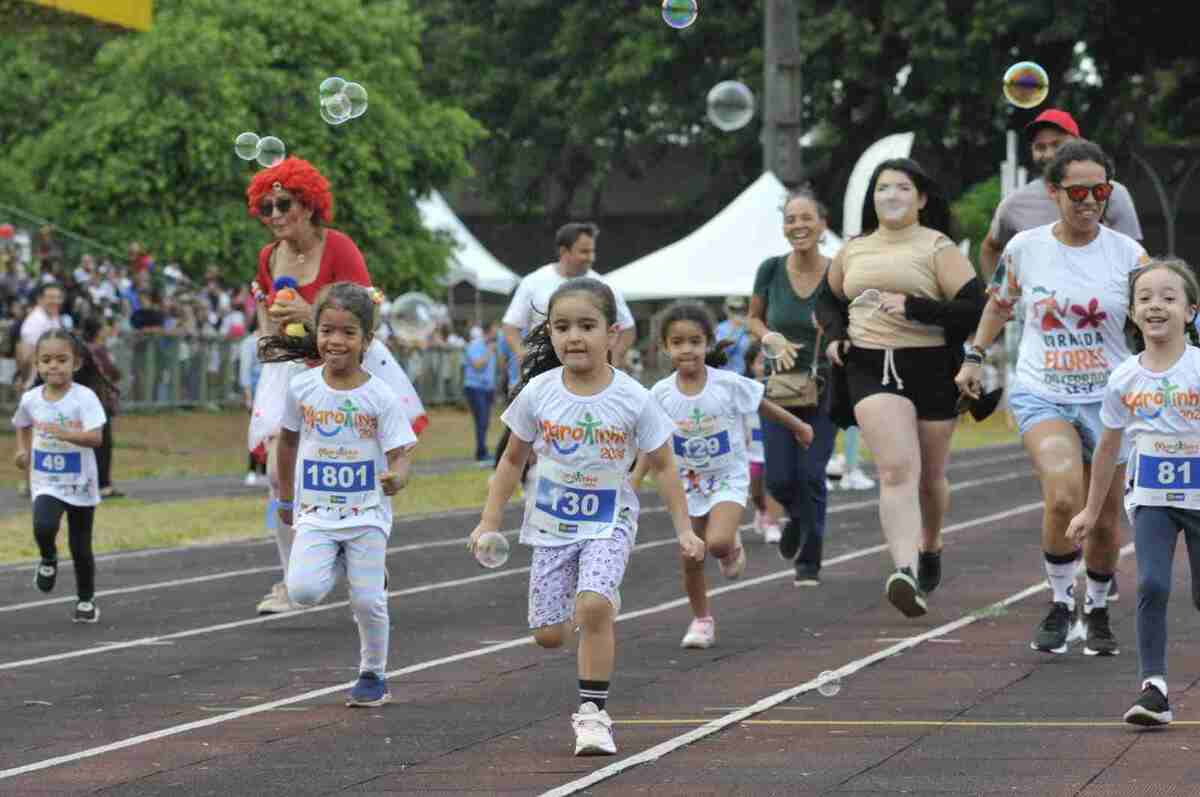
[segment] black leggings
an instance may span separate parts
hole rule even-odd
[[[72,505],[50,495],[38,495],[33,503],[33,517],[34,535],[43,561],[57,562],[57,553],[55,541],[63,513],[67,514],[69,537],[69,544],[75,571],[78,598],[82,601],[90,601],[94,596],[95,564],[92,548],[93,527],[95,507]]]
[[[111,487],[111,471],[113,440],[111,419],[102,426],[102,441],[100,446],[94,449],[97,463],[98,475],[98,485],[101,490]],[[109,418],[113,417],[110,411]]]

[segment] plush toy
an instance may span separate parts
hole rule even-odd
[[[285,301],[294,301],[297,296],[296,289],[298,285],[295,279],[289,276],[275,278],[272,295],[268,299],[268,305],[276,299],[281,299]],[[303,337],[307,334],[304,324],[299,322],[292,322],[286,325],[284,332],[288,337]]]

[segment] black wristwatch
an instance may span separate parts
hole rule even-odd
[[[965,362],[980,365],[984,362],[984,350],[969,341],[964,343],[963,349]]]

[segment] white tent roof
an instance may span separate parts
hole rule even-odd
[[[768,257],[787,253],[788,245],[783,236],[780,209],[788,189],[771,173],[766,172],[727,206],[697,230],[680,240],[604,275],[606,281],[622,292],[626,300],[660,299],[682,297],[709,298],[751,294],[758,266]],[[841,248],[841,238],[828,230],[820,247],[821,253],[831,257]]]
[[[480,243],[457,216],[441,194],[434,190],[429,197],[419,198],[417,204],[422,221],[427,228],[434,231],[445,231],[451,235],[456,245],[451,255],[451,263],[445,278],[447,284],[467,281],[481,291],[503,294],[509,294],[521,279],[499,261]]]

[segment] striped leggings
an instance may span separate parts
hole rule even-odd
[[[385,673],[389,640],[389,618],[387,596],[384,586],[387,537],[383,530],[375,527],[363,527],[324,531],[305,528],[296,531],[288,564],[286,580],[289,597],[293,602],[306,606],[314,605],[323,600],[336,584],[339,569],[344,567],[348,579],[351,605],[360,636],[360,672],[372,672],[381,676]]]

